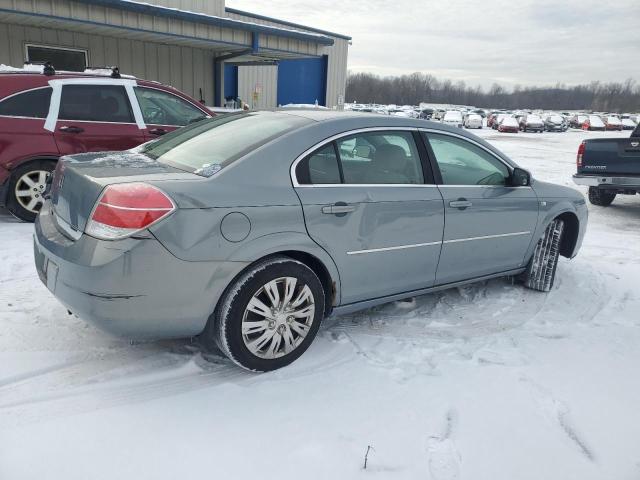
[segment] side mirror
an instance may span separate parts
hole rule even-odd
[[[517,187],[522,186],[530,186],[531,182],[531,176],[529,172],[521,168],[516,167],[513,171],[511,177],[511,186]]]

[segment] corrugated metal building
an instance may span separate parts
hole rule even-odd
[[[119,66],[121,72],[171,85],[210,105],[222,106],[226,97],[238,96],[256,109],[266,109],[289,103],[316,103],[333,108],[342,108],[346,83],[349,37],[225,7],[225,0],[147,0],[143,3],[130,0],[0,0],[0,63],[19,67],[26,61],[52,60],[56,68],[78,70],[85,66]]]

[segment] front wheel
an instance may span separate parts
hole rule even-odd
[[[616,196],[616,193],[609,193],[596,187],[589,187],[588,195],[590,203],[597,206],[601,206],[605,207],[610,205],[614,200]]]
[[[305,352],[316,335],[324,315],[325,297],[322,284],[315,272],[302,263],[287,257],[274,257],[258,263],[250,268],[229,286],[220,301],[203,334],[204,347],[217,346],[228,358],[245,369],[262,372],[274,370],[290,364]]]
[[[554,283],[558,261],[560,254],[560,248],[564,226],[564,222],[559,219],[554,219],[546,229],[544,234],[537,244],[524,276],[524,283],[527,288],[544,292],[549,292],[552,288]]]
[[[13,215],[22,220],[28,222],[34,221],[44,202],[43,194],[46,187],[46,182],[51,172],[55,169],[56,163],[52,161],[44,160],[38,160],[20,166],[13,170],[9,183],[9,188],[7,206],[9,210]]]

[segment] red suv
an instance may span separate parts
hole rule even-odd
[[[213,116],[212,112],[193,99],[172,88],[156,82],[140,80],[119,74],[116,69],[112,71],[87,73],[56,73],[50,68],[43,68],[42,73],[31,71],[10,71],[0,73],[0,206],[5,206],[16,216],[26,221],[33,221],[42,205],[42,196],[49,173],[54,169],[57,159],[63,155],[96,151],[117,151],[129,149],[185,125]]]

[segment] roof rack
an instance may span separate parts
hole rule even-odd
[[[101,75],[108,75],[113,78],[121,78],[120,70],[118,66],[97,66],[93,67],[89,65],[84,71],[84,73],[89,73]]]
[[[43,67],[41,71],[44,75],[49,76],[53,76],[56,72],[53,64],[49,61],[44,62],[26,61],[23,68],[26,70],[31,70],[27,67],[34,65],[37,66],[41,66]]]

